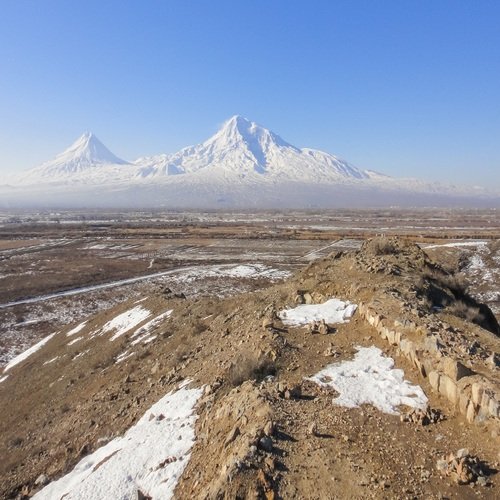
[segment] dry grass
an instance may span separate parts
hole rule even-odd
[[[275,363],[268,358],[260,358],[252,353],[246,353],[238,358],[228,371],[228,381],[234,388],[247,380],[252,380],[261,381],[267,376],[276,374],[277,370]]]

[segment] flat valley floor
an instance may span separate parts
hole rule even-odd
[[[167,288],[187,296],[231,296],[243,291],[251,291],[285,278],[308,263],[334,252],[359,248],[365,239],[376,235],[403,236],[427,248],[431,257],[465,274],[470,282],[470,292],[489,305],[500,319],[500,250],[494,244],[500,237],[500,215],[498,210],[360,210],[301,212],[132,212],[76,212],[0,213],[0,366],[53,331],[129,299]]]

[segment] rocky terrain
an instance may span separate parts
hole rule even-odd
[[[110,488],[117,476],[129,486],[124,498],[260,498],[497,498],[500,439],[500,331],[496,315],[457,278],[451,257],[443,267],[435,255],[404,239],[380,237],[366,240],[359,249],[334,252],[309,263],[286,280],[257,290],[226,297],[200,296],[185,298],[183,281],[144,296],[131,298],[109,309],[57,330],[28,353],[9,362],[0,376],[0,497],[5,498],[28,498],[38,493],[40,498],[86,498],[94,476]],[[136,469],[118,469],[118,456],[122,465],[142,458],[143,448],[133,440],[134,430],[142,424],[146,436],[165,425],[165,447],[155,456],[152,451]],[[120,435],[133,444],[129,451]],[[184,402],[173,408],[175,397]]]

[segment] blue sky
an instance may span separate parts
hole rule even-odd
[[[0,21],[0,173],[28,169],[60,152],[86,130],[92,130],[115,154],[129,160],[144,155],[173,151],[208,138],[230,115],[240,114],[271,129],[296,146],[321,149],[340,156],[358,166],[393,175],[500,187],[500,1],[395,0],[338,1],[230,0],[96,1],[38,0],[3,0]]]

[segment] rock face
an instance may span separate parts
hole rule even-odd
[[[369,240],[360,251],[333,255],[311,263],[287,281],[256,292],[218,300],[213,297],[180,298],[165,290],[140,302],[152,314],[112,342],[114,332],[102,333],[103,326],[137,306],[128,302],[92,317],[79,332],[79,342],[69,345],[65,330],[57,333],[30,358],[9,369],[9,377],[0,383],[0,433],[6,454],[0,462],[0,498],[34,494],[47,479],[58,479],[81,459],[115,436],[122,435],[153,403],[182,383],[204,388],[197,409],[196,438],[189,461],[176,489],[176,498],[403,498],[468,497],[463,483],[492,484],[480,492],[486,498],[493,498],[499,481],[486,465],[498,463],[499,409],[499,371],[487,360],[500,349],[497,333],[456,314],[451,300],[467,300],[467,295],[420,248],[404,240]],[[373,406],[343,407],[336,404],[336,390],[310,381],[328,364],[352,359],[357,346],[376,347],[392,358],[408,380],[421,386],[429,400],[429,408],[416,411],[400,408],[400,416],[384,414]],[[312,335],[307,326],[285,326],[275,312],[306,303],[323,303],[334,297],[359,305],[350,322],[327,325],[318,320]],[[134,330],[152,328],[147,344],[138,342]],[[167,469],[170,461],[185,459],[166,451],[160,465]],[[448,451],[466,449],[471,451],[451,455]],[[152,416],[166,422],[169,414]],[[162,320],[146,327],[157,316]]]

